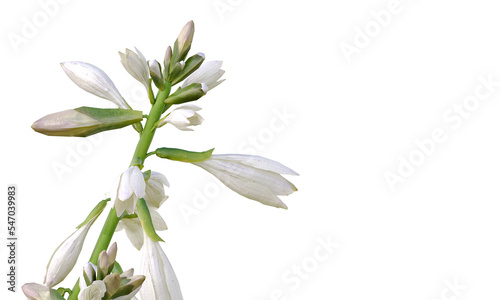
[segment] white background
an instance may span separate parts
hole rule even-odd
[[[500,297],[500,204],[500,96],[497,85],[481,102],[473,98],[477,90],[485,94],[480,77],[500,82],[500,22],[497,2],[484,0],[468,1],[295,1],[234,0],[206,1],[60,1],[47,17],[39,1],[1,2],[2,167],[1,182],[4,192],[9,183],[18,184],[18,293],[6,292],[7,248],[0,247],[1,299],[25,299],[19,287],[26,282],[42,282],[47,261],[58,244],[67,237],[109,189],[113,181],[129,164],[138,135],[130,128],[108,132],[91,139],[47,137],[34,132],[29,126],[45,114],[81,106],[113,107],[112,103],[82,91],[67,78],[58,63],[74,59],[91,63],[105,70],[134,108],[147,110],[149,105],[140,85],[122,68],[117,52],[136,46],[150,59],[162,60],[166,45],[172,45],[183,25],[192,18],[197,26],[192,52],[204,52],[208,60],[223,59],[226,81],[197,103],[206,122],[191,132],[181,132],[168,125],[157,132],[153,147],[168,146],[200,151],[215,147],[215,153],[251,152],[280,161],[300,173],[300,177],[290,177],[300,191],[283,199],[289,207],[287,211],[261,205],[220,186],[211,175],[193,166],[151,158],[145,166],[164,173],[170,181],[169,200],[160,210],[170,229],[160,235],[167,241],[163,246],[175,269],[186,300],[199,299],[291,299],[492,299]],[[118,259],[125,268],[138,266],[139,254],[120,231],[115,237],[119,244]],[[77,268],[88,258],[107,211],[90,232]],[[22,37],[27,23],[38,17],[36,31],[16,45],[11,37]],[[0,204],[2,242],[6,237],[6,204]],[[385,178],[388,171],[402,178],[393,191]],[[321,240],[339,243],[329,253],[320,248]],[[462,118],[452,110],[465,102],[469,109]],[[435,130],[442,131],[441,143],[429,144]],[[69,169],[59,178],[54,168],[65,164]],[[62,283],[71,288],[80,270]],[[427,141],[427,155],[420,150],[415,141]],[[344,53],[347,43],[358,50],[350,56]],[[400,159],[418,164],[402,170]],[[198,214],[181,213],[188,206]],[[256,139],[257,147],[248,143]]]

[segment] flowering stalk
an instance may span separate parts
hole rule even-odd
[[[163,102],[169,96],[170,90],[170,85],[168,81],[166,81],[164,90],[158,92],[155,102],[151,109],[145,126],[135,150],[130,166],[137,166],[142,169],[144,161],[154,136],[157,124],[161,117],[162,113],[167,105]],[[100,253],[107,249],[120,219],[117,215],[115,208],[112,208],[109,213],[95,246],[89,262],[96,264]],[[68,300],[77,300],[80,289],[78,281],[74,287],[71,295]]]

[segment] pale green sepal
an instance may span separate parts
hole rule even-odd
[[[141,222],[144,231],[148,236],[148,237],[154,241],[164,241],[158,235],[155,230],[149,210],[145,201],[143,198],[140,198],[137,203],[137,212]]]
[[[182,81],[199,68],[205,59],[203,55],[198,54],[191,56],[185,63],[185,65],[181,72],[176,75],[175,78],[171,78],[171,82],[173,86],[174,85]]]
[[[197,100],[206,94],[206,88],[204,88],[203,84],[198,83],[194,83],[184,88],[180,88],[175,92],[168,97],[164,102],[171,105],[176,104],[180,104]]]
[[[100,215],[106,206],[108,201],[110,201],[110,198],[107,198],[107,199],[100,201],[93,209],[82,223],[76,227],[77,229],[82,227],[86,225],[89,222],[96,217]]]
[[[208,159],[212,156],[212,152],[214,151],[214,148],[203,152],[194,152],[181,149],[173,148],[157,148],[155,154],[159,157],[177,161],[193,163],[202,162]]]

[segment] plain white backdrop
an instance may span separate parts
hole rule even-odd
[[[175,269],[185,299],[293,300],[374,299],[491,299],[500,297],[500,189],[500,45],[498,5],[495,1],[431,1],[427,0],[321,1],[208,0],[204,1],[129,1],[32,0],[1,3],[2,168],[1,183],[5,192],[0,205],[0,239],[6,244],[6,186],[12,183],[18,184],[18,293],[7,292],[7,247],[0,249],[0,299],[25,299],[19,287],[26,282],[42,282],[46,265],[54,249],[66,238],[110,188],[113,181],[129,164],[138,135],[130,128],[100,134],[92,139],[47,137],[34,132],[29,125],[46,114],[81,106],[113,107],[112,103],[82,91],[67,78],[58,63],[71,60],[90,62],[104,70],[135,109],[150,110],[143,88],[122,68],[117,51],[137,46],[148,59],[162,59],[166,47],[173,44],[183,24],[194,19],[196,28],[192,52],[204,52],[208,60],[223,60],[226,81],[197,103],[206,122],[191,132],[181,132],[168,125],[157,132],[152,147],[168,146],[200,151],[215,147],[215,153],[253,153],[280,161],[301,174],[290,178],[300,191],[282,199],[289,207],[288,211],[267,207],[233,193],[200,168],[150,157],[145,167],[164,173],[170,181],[169,200],[160,210],[170,228],[162,234],[165,251]],[[92,228],[75,271],[61,285],[72,287],[99,234],[107,210]],[[137,267],[140,255],[120,231],[114,238],[118,243],[118,259],[124,268]]]

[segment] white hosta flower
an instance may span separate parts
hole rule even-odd
[[[51,291],[49,287],[35,283],[27,283],[22,286],[23,293],[24,293],[28,300],[49,300],[58,299],[54,297],[53,298],[53,293],[58,293],[54,291]]]
[[[142,171],[136,166],[130,166],[125,172],[121,174],[120,178],[116,180],[111,191],[111,199],[116,210],[117,216],[121,216],[125,210],[129,214],[133,214],[135,210],[138,199],[145,196],[146,183]]]
[[[182,85],[182,88],[186,87],[194,83],[205,83],[209,90],[213,89],[226,79],[220,80],[225,71],[220,69],[222,65],[222,61],[208,61],[210,62],[205,62],[194,72],[185,79]]]
[[[145,57],[136,47],[135,49],[138,52],[136,53],[128,49],[126,49],[125,53],[119,52],[122,64],[128,73],[137,80],[145,86],[146,90],[149,90],[149,67]]]
[[[278,195],[288,195],[297,190],[295,186],[279,174],[298,175],[295,171],[275,161],[259,156],[232,154],[225,155],[213,155],[207,160],[194,164],[204,169],[216,177],[229,188],[241,195],[250,199],[255,200],[263,204],[285,209],[288,207],[279,199]]]
[[[84,265],[82,275],[81,273],[79,282],[80,290],[84,290],[88,285],[86,281],[87,278],[91,283],[96,280],[97,266],[90,262],[89,262]]]
[[[52,287],[63,281],[73,268],[77,260],[82,249],[85,238],[96,217],[95,217],[85,225],[79,228],[56,249],[48,264],[44,282],[48,287]]]
[[[119,222],[115,231],[120,231],[124,229],[127,236],[135,248],[139,250],[142,248],[144,241],[144,232],[139,218],[137,217],[135,218],[124,218]],[[150,212],[154,228],[158,231],[163,231],[168,229],[165,222],[161,216],[154,207],[148,207]]]
[[[205,120],[196,112],[202,109],[195,105],[186,105],[175,109],[166,116],[160,124],[159,127],[160,127],[168,123],[172,124],[174,126],[180,130],[187,131],[194,131],[188,126],[196,126],[201,124]]]
[[[165,191],[164,186],[169,187],[169,183],[165,175],[155,171],[151,171],[150,178],[146,182],[146,187],[145,194],[144,198],[149,208],[150,207],[158,208],[167,200],[168,196],[165,195]]]
[[[88,63],[75,61],[70,61],[61,63],[62,68],[71,80],[82,89],[90,93],[113,102],[120,108],[125,109],[129,109],[129,106],[123,98],[112,81],[104,71],[93,65]]]
[[[158,231],[167,230],[167,226],[160,214],[156,210],[169,198],[165,194],[164,186],[169,186],[167,178],[159,172],[151,171],[150,178],[146,181],[146,185],[144,198],[149,209],[153,223],[154,228]],[[119,223],[115,231],[125,230],[127,236],[133,245],[139,250],[140,250],[144,242],[144,233],[139,217],[134,218],[123,218]]]
[[[145,236],[145,243],[142,252],[142,257],[140,273],[146,276],[146,278],[140,290],[141,299],[154,300],[181,300],[183,299],[178,281],[171,265],[167,257],[158,242],[152,241],[149,237]]]
[[[78,296],[78,300],[101,300],[104,295],[105,295],[106,291],[106,287],[104,282],[100,280],[95,280],[91,285],[80,291],[80,292]]]

